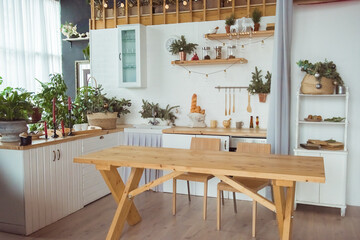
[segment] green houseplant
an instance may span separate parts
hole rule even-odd
[[[197,44],[191,43],[187,43],[187,42],[184,35],[181,35],[180,39],[178,39],[172,42],[172,43],[170,46],[170,53],[172,53],[174,55],[179,54],[180,58],[180,61],[186,61],[186,54],[190,54],[197,48],[195,47],[199,45]]]
[[[180,106],[173,106],[167,105],[165,109],[161,108],[159,104],[157,103],[151,103],[143,99],[142,110],[138,113],[140,113],[142,118],[147,119],[149,119],[149,123],[155,125],[160,124],[159,120],[166,121],[166,125],[173,124],[174,124],[175,121],[177,117],[175,115],[173,111],[179,107]]]
[[[261,73],[263,71],[257,69],[259,68],[255,67],[255,72],[252,72],[252,79],[250,84],[249,85],[248,89],[247,89],[250,94],[255,94],[255,93],[259,94],[259,101],[262,102],[266,102],[267,94],[270,93],[271,83],[271,78],[272,76],[270,72],[268,70],[265,78],[267,80],[264,84],[262,77],[263,77]]]
[[[98,126],[104,129],[112,129],[116,128],[116,122],[117,118],[130,112],[128,108],[132,105],[130,100],[121,99],[119,100],[114,97],[110,98],[106,97],[106,94],[102,93],[103,89],[100,84],[98,87],[85,86],[79,89],[76,97],[73,104],[74,121],[77,123],[81,123],[86,122],[86,118],[91,126]]]
[[[53,124],[53,116],[52,112],[53,108],[53,99],[56,98],[56,125],[60,127],[61,120],[67,119],[68,110],[67,103],[68,97],[66,93],[67,87],[61,74],[50,74],[50,81],[46,83],[41,82],[36,79],[41,85],[42,91],[38,93],[35,97],[37,104],[38,102],[38,107],[42,109],[42,120],[47,122],[49,129],[54,127]]]
[[[302,69],[300,70],[307,73],[301,83],[301,92],[305,94],[332,94],[334,91],[334,86],[343,86],[344,83],[340,75],[336,69],[336,65],[331,61],[327,61],[326,58],[324,62],[318,62],[313,64],[308,60],[298,60],[297,65]]]
[[[262,12],[257,8],[252,12],[252,19],[254,23],[254,31],[259,31],[260,25],[260,21],[262,16]]]
[[[235,24],[235,16],[236,15],[232,14],[230,16],[225,19],[225,27],[226,33],[230,33],[230,30],[231,26]]]
[[[90,60],[90,46],[88,43],[87,47],[82,50],[84,55],[85,60]]]
[[[17,88],[6,87],[3,91],[0,92],[0,132],[2,136],[1,142],[15,142],[20,141],[19,134],[27,131],[27,122],[29,116],[32,112],[32,105],[30,99],[32,93],[28,92],[23,89]],[[3,83],[2,79],[0,76],[0,85]]]

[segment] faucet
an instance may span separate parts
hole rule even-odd
[[[154,126],[158,125],[159,123],[159,121],[155,119],[155,118],[157,114],[154,109],[153,107],[152,110],[152,114],[153,120],[151,121],[150,119],[149,123]]]

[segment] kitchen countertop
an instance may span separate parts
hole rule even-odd
[[[46,140],[43,135],[42,138],[33,140],[31,145],[23,146],[19,146],[20,142],[10,143],[4,143],[0,142],[0,149],[17,150],[24,150],[36,148],[55,144],[60,144],[66,142],[82,139],[98,136],[99,136],[112,133],[124,131],[124,128],[132,125],[117,125],[117,128],[112,130],[103,130],[85,134],[77,135],[73,136],[61,137],[55,139],[50,137]]]
[[[220,135],[224,136],[243,137],[253,137],[266,138],[267,134],[267,133],[266,129],[259,129],[253,128],[255,129],[244,128],[240,129],[232,128],[208,128],[210,127],[202,128],[180,127],[175,127],[171,128],[165,129],[162,132],[166,134],[185,134],[206,135]]]

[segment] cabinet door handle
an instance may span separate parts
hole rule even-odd
[[[56,153],[53,149],[53,163],[56,159]]]
[[[227,147],[226,149],[227,140],[225,140],[224,143],[224,148],[226,151]]]
[[[100,136],[99,139],[104,139],[104,136]]]
[[[119,53],[119,60],[121,61],[122,60],[121,57],[121,53]]]
[[[58,155],[58,156],[57,160],[61,160],[60,159],[61,154],[59,149],[57,149]]]

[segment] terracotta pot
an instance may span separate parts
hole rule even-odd
[[[265,93],[259,93],[259,102],[265,103],[267,98],[267,94]]]
[[[36,107],[35,107],[31,110],[33,110],[33,112],[31,116],[31,121],[32,123],[36,123],[40,121],[41,119],[42,113],[41,115],[40,108]]]
[[[181,61],[186,61],[186,53],[184,52],[179,52],[180,60]]]
[[[225,27],[226,33],[230,33],[230,30],[231,26],[230,25],[226,25]]]
[[[254,26],[254,31],[259,31],[260,25],[260,23],[255,23]]]

